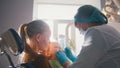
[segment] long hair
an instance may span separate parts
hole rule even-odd
[[[46,28],[50,29],[49,28],[48,26],[44,21],[40,20],[34,20],[34,21],[27,23],[23,24],[20,26],[19,31],[20,36],[22,39],[24,43],[25,48],[24,51],[27,52],[31,52],[32,54],[32,47],[31,49],[27,43],[26,39],[29,38],[31,38],[35,35],[39,33],[42,34],[44,31],[45,33]],[[36,48],[35,45],[33,49]]]

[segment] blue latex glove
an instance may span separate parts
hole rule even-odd
[[[69,59],[73,62],[75,62],[77,58],[72,52],[70,48],[68,47],[66,47],[64,51],[65,51],[65,53]]]
[[[62,51],[58,51],[56,54],[56,56],[59,61],[61,65],[66,62],[69,62],[69,60],[65,53]]]

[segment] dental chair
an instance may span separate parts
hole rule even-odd
[[[29,63],[25,63],[17,64],[15,65],[12,60],[10,54],[14,55],[12,56],[17,56],[21,54],[22,53],[24,49],[24,45],[21,39],[18,34],[14,29],[11,28],[9,29],[5,32],[0,35],[0,56],[3,55],[5,55],[8,60],[10,64],[11,65],[7,67],[10,68],[35,68]]]

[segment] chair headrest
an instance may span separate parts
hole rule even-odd
[[[5,32],[1,34],[1,38],[0,45],[1,48],[0,49],[5,50],[6,47],[13,55],[17,55],[23,52],[24,48],[24,45],[22,40],[18,34],[14,29],[11,28],[9,29]]]

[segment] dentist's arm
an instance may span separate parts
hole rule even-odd
[[[71,63],[66,55],[63,51],[58,51],[56,54],[56,56],[60,63],[64,68],[68,68],[68,67]]]
[[[72,50],[68,47],[67,46],[64,50],[67,57],[73,62],[75,62],[77,58],[73,53]]]

